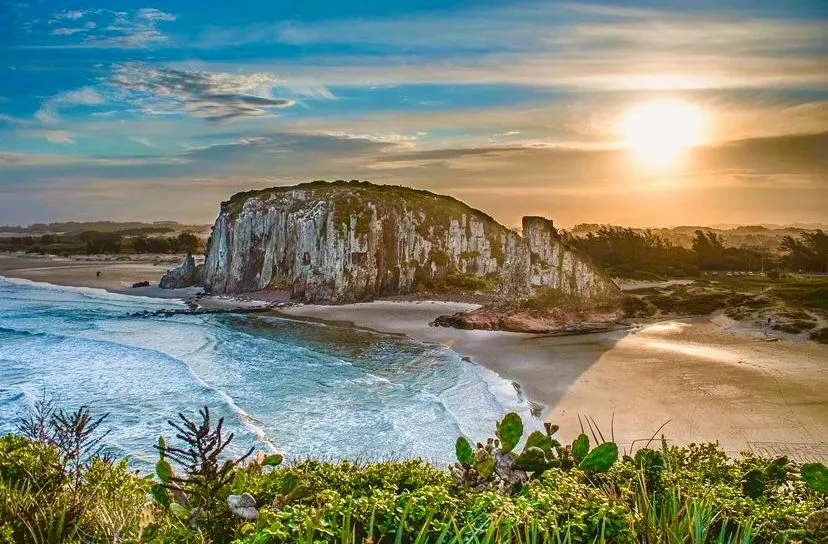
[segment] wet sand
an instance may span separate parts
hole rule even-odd
[[[470,305],[436,302],[408,303],[378,302],[340,306],[298,306],[281,310],[286,315],[343,322],[380,331],[406,334],[417,340],[440,343],[518,383],[529,399],[545,405],[544,419],[561,425],[563,437],[572,437],[580,431],[577,415],[594,417],[607,439],[612,428],[617,442],[626,450],[638,446],[668,420],[663,432],[672,443],[719,441],[726,451],[734,455],[748,449],[765,455],[785,454],[803,460],[828,459],[828,347],[811,342],[770,341],[760,332],[747,332],[724,319],[696,319],[653,324],[633,330],[566,337],[428,327],[428,323],[439,315],[470,309]]]

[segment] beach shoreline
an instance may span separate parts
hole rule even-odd
[[[721,316],[663,321],[600,333],[567,336],[431,327],[435,317],[476,308],[476,304],[436,301],[382,301],[334,306],[291,305],[274,309],[274,315],[287,319],[320,321],[333,326],[353,326],[387,334],[405,335],[415,341],[439,344],[517,384],[525,398],[544,407],[543,418],[561,426],[562,437],[569,438],[580,433],[578,415],[594,417],[606,436],[612,433],[621,447],[633,450],[669,420],[664,432],[669,440],[678,444],[718,440],[727,453],[736,454],[746,450],[769,455],[788,455],[806,460],[828,458],[828,353],[828,347],[807,341],[782,340],[770,342],[761,330],[747,329]],[[242,301],[229,297],[207,297],[195,300],[196,289],[170,291],[152,287],[170,265],[146,261],[65,261],[4,256],[0,261],[0,275],[56,284],[100,288],[123,294],[181,299],[216,308],[231,309],[256,306],[256,301]],[[151,287],[130,288],[137,281],[151,281]]]

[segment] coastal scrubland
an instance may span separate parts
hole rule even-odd
[[[565,543],[587,542],[678,543],[824,542],[828,535],[828,469],[820,463],[799,464],[786,458],[728,457],[714,444],[670,446],[655,434],[634,451],[619,451],[608,429],[599,429],[589,417],[582,421],[581,433],[564,441],[555,425],[523,437],[523,425],[517,414],[506,414],[490,437],[473,446],[466,437],[457,438],[457,462],[447,469],[416,459],[360,461],[284,460],[280,454],[249,451],[240,458],[226,458],[223,452],[233,438],[221,420],[213,421],[206,407],[197,415],[179,414],[155,446],[159,459],[150,474],[132,471],[126,459],[116,459],[99,446],[105,437],[106,416],[97,417],[86,407],[66,412],[42,400],[31,413],[21,418],[19,433],[0,438],[0,541],[17,543],[60,542],[427,543]]]
[[[564,234],[568,242],[588,255],[614,277],[644,280],[699,277],[705,272],[735,271],[776,275],[783,271],[814,273],[828,273],[828,234],[821,230],[786,229],[775,236],[768,235],[757,238],[744,235],[739,228],[723,232],[705,228],[696,228],[691,236],[687,234],[677,238],[668,232],[645,230],[606,225],[585,231],[577,228]],[[739,231],[737,236],[732,231]]]
[[[828,277],[800,277],[734,276],[720,275],[707,277],[683,284],[672,284],[627,291],[623,300],[623,311],[628,318],[643,318],[660,319],[683,316],[708,315],[721,310],[726,316],[739,322],[771,332],[778,332],[806,337],[825,344],[828,337]]]

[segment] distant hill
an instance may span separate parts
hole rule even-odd
[[[90,231],[106,233],[131,231],[135,234],[159,234],[185,232],[201,233],[210,231],[210,225],[192,225],[184,224],[174,221],[133,222],[100,221],[84,222],[69,221],[68,222],[37,223],[26,226],[0,226],[0,233],[8,233],[32,235],[55,234],[70,234]]]

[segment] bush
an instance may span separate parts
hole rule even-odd
[[[494,291],[497,287],[497,281],[486,277],[477,276],[472,274],[466,274],[457,273],[446,276],[444,282],[446,289],[456,289],[466,291],[480,291],[488,293]]]
[[[520,308],[536,312],[541,312],[554,309],[569,312],[584,313],[595,310],[615,310],[619,305],[620,299],[612,296],[592,297],[585,297],[574,294],[568,293],[558,288],[544,288],[537,290],[535,294],[520,303]]]

